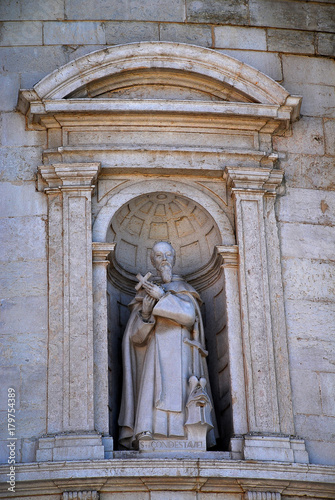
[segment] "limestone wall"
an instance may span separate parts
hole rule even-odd
[[[19,458],[26,462],[34,460],[35,438],[46,432],[46,386],[48,322],[47,311],[47,256],[46,231],[47,208],[45,195],[35,190],[36,171],[42,160],[42,150],[48,147],[44,131],[25,131],[25,117],[16,111],[18,88],[29,88],[56,68],[82,55],[107,46],[145,40],[178,41],[215,49],[253,66],[282,84],[290,93],[303,96],[302,119],[294,125],[291,135],[275,138],[274,149],[280,151],[280,165],[285,171],[285,182],[277,208],[281,244],[296,432],[306,440],[312,463],[334,464],[335,418],[335,344],[334,335],[335,313],[334,297],[335,199],[334,139],[335,125],[335,34],[335,6],[333,1],[237,0],[233,2],[216,0],[134,0],[130,2],[119,0],[39,0],[19,1],[3,0],[0,4],[0,25],[1,151],[0,181],[1,227],[0,273],[1,277],[1,331],[1,435],[6,436],[7,383],[17,390],[17,430]],[[7,461],[6,441],[2,441],[0,459]]]

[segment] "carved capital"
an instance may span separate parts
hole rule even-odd
[[[92,251],[93,263],[96,264],[104,264],[106,267],[109,263],[108,258],[109,254],[115,250],[116,243],[92,242]]]
[[[94,187],[93,184],[97,178],[100,168],[100,163],[97,162],[93,163],[60,163],[51,165],[41,166],[38,169],[39,178],[47,185],[42,186],[39,182],[39,190],[45,190],[45,191],[58,189],[62,190],[83,189],[87,189],[91,190]]]
[[[237,245],[229,246],[217,245],[219,246],[216,246],[217,253],[222,257],[223,264],[220,266],[223,268],[237,268],[238,266],[239,250]]]
[[[283,176],[283,171],[269,167],[226,167],[225,172],[227,176],[227,185],[233,192],[244,191],[248,191],[257,192],[261,194],[268,193],[275,193],[276,188],[281,184]]]

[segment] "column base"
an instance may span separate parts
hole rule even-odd
[[[239,437],[235,437],[231,439],[230,447],[232,456],[232,459],[271,461],[297,463],[309,463],[308,453],[305,447],[304,439],[287,436],[255,435],[249,434]]]
[[[36,461],[40,462],[49,461],[78,460],[96,459],[97,460],[105,458],[105,447],[103,443],[101,435],[94,432],[90,433],[64,433],[50,436],[46,436],[39,439],[37,452],[36,453]],[[110,447],[110,443],[106,443],[106,447]]]

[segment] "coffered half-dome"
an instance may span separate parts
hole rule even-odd
[[[154,271],[150,259],[150,250],[156,241],[171,241],[176,251],[176,262],[174,271],[178,274],[186,275],[194,272],[210,261],[215,247],[221,243],[220,233],[215,222],[208,212],[196,202],[183,196],[167,192],[157,192],[135,198],[121,207],[115,214],[111,222],[109,238],[116,243],[115,257],[117,262],[123,269],[132,274],[139,272]]]

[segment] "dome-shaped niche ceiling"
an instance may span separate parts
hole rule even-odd
[[[108,239],[116,243],[115,257],[118,264],[127,271],[133,274],[139,272],[144,273],[148,271],[154,272],[150,259],[150,251],[155,242],[162,240],[171,242],[176,251],[176,263],[174,269],[175,274],[186,275],[194,272],[209,262],[212,256],[215,246],[221,243],[220,233],[215,222],[208,212],[198,204],[188,198],[171,193],[163,192],[157,192],[135,198],[123,206],[117,211],[112,220]]]

